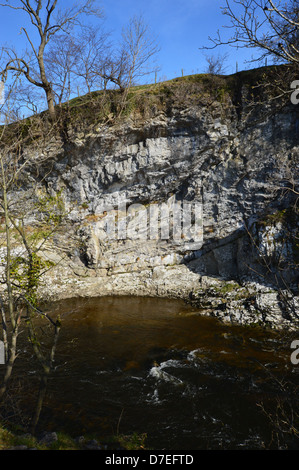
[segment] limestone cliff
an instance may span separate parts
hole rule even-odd
[[[212,314],[227,320],[249,323],[262,321],[274,325],[286,325],[298,317],[298,237],[298,218],[294,206],[296,193],[291,189],[298,176],[299,108],[289,103],[279,106],[266,98],[259,105],[257,99],[251,100],[252,85],[242,73],[233,77],[211,78],[208,84],[206,76],[195,76],[137,90],[131,98],[133,105],[124,118],[96,122],[86,127],[69,126],[67,138],[49,142],[47,150],[52,159],[39,170],[42,183],[49,193],[62,192],[70,223],[67,232],[55,238],[56,246],[48,246],[44,253],[56,262],[56,267],[48,275],[44,290],[54,298],[119,294],[181,297],[191,300],[203,313]],[[126,202],[125,209],[134,204],[142,204],[145,209],[155,204],[170,204],[176,201],[202,204],[202,244],[194,245],[172,239],[126,237],[112,241],[105,231],[105,216],[117,208],[119,198]]]

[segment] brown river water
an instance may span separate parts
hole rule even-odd
[[[298,412],[298,400],[292,391],[287,397],[286,387],[282,390],[280,383],[291,383],[291,391],[299,382],[299,367],[292,364],[290,358],[291,353],[289,336],[284,333],[276,333],[259,328],[224,325],[215,319],[201,315],[199,311],[182,301],[175,300],[135,297],[104,297],[89,299],[73,299],[56,303],[50,308],[61,315],[62,325],[55,361],[55,370],[49,384],[48,396],[42,414],[40,424],[41,428],[65,431],[76,437],[86,433],[104,437],[113,434],[147,433],[147,446],[153,449],[262,449],[276,446],[269,419],[262,411],[261,404],[268,410],[276,411],[277,400],[289,398]],[[36,367],[29,362],[26,372],[26,377],[36,377]],[[299,442],[292,440],[291,446],[299,449]],[[28,392],[28,403],[32,400]]]

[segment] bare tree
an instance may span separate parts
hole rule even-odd
[[[21,30],[25,35],[29,46],[29,51],[26,51],[21,57],[13,48],[3,48],[6,58],[6,62],[2,68],[0,76],[2,81],[6,81],[9,72],[14,72],[21,73],[27,80],[31,84],[42,89],[45,93],[49,112],[51,117],[55,118],[55,113],[53,84],[51,83],[45,61],[45,52],[48,45],[52,42],[54,37],[58,34],[65,33],[69,33],[76,25],[80,24],[80,19],[82,15],[94,15],[101,16],[101,11],[94,7],[95,0],[82,0],[79,4],[72,7],[61,10],[57,7],[60,0],[15,0],[14,2],[6,3],[0,3],[0,8],[8,7],[14,10],[24,11],[29,18],[31,25],[31,31],[26,27],[22,27]],[[35,34],[36,30],[38,34],[38,40],[35,40]]]
[[[154,61],[156,56],[159,51],[159,47],[155,38],[141,16],[135,16],[130,19],[129,23],[123,30],[122,35],[121,56],[123,64],[123,82],[127,88],[136,83],[142,78],[158,70],[158,68]]]
[[[212,55],[206,56],[207,65],[206,72],[210,74],[217,75],[225,74],[225,62],[227,59],[227,54],[222,55],[218,54],[217,56]]]
[[[19,79],[12,82],[6,83],[5,89],[8,91],[9,101],[6,101],[6,111],[10,110],[11,122],[16,122],[16,121],[24,119],[25,115],[29,114],[32,115],[36,115],[43,110],[43,94],[42,90],[38,88],[33,86],[28,82],[23,79],[21,75],[17,78]]]
[[[255,60],[259,60],[264,62],[267,57],[273,58],[274,62],[281,63],[292,64],[298,66],[299,62],[299,9],[297,0],[282,1],[278,0],[225,0],[225,6],[222,8],[223,14],[229,18],[231,25],[227,27],[233,30],[232,36],[227,39],[223,39],[219,30],[216,38],[209,38],[213,43],[212,48],[225,44],[238,47],[252,48],[259,51],[259,55]]]
[[[38,290],[42,276],[53,266],[42,254],[43,247],[53,236],[63,217],[63,209],[58,198],[38,197],[39,186],[33,175],[33,170],[38,164],[32,156],[36,150],[42,148],[42,139],[38,138],[44,133],[53,134],[54,124],[50,124],[41,117],[36,118],[32,121],[10,124],[11,116],[6,101],[11,102],[8,90],[0,108],[3,124],[0,129],[0,222],[1,226],[0,239],[0,289],[1,335],[4,344],[5,358],[5,363],[3,375],[0,380],[0,403],[5,398],[12,375],[15,362],[18,355],[19,336],[25,328],[28,332],[28,337],[41,368],[40,388],[38,397],[36,410],[32,423],[32,430],[34,430],[39,418],[40,412],[44,397],[48,377],[52,369],[60,328],[60,318],[52,319],[50,313],[42,311],[39,307]],[[39,336],[36,331],[35,322],[37,317],[50,325],[53,342],[49,350],[44,351]],[[25,153],[23,148],[31,144],[31,152]],[[37,209],[39,214],[39,221],[36,217]],[[31,180],[27,178],[29,169]],[[36,220],[33,224],[34,215]]]
[[[53,38],[51,49],[45,54],[45,63],[49,72],[49,76],[53,85],[54,102],[61,105],[64,100],[69,100],[73,89],[75,86],[75,78],[73,74],[73,71],[78,61],[79,53],[79,47],[77,43],[76,38],[71,35],[65,34],[60,34]]]
[[[64,101],[68,101],[75,92],[79,90],[79,94],[89,93],[94,90],[102,88],[103,83],[103,79],[100,72],[106,59],[108,47],[108,34],[104,32],[100,26],[88,25],[82,25],[77,31],[77,35],[63,34],[57,34],[53,40],[50,50],[45,55],[45,61],[53,87],[56,103],[60,104]]]
[[[128,91],[132,85],[137,84],[142,78],[151,74],[157,71],[159,67],[155,64],[155,59],[160,49],[157,42],[157,38],[153,37],[148,26],[144,21],[143,16],[133,16],[130,20],[127,26],[123,28],[122,35],[122,40],[118,48],[112,54],[110,59],[106,63],[104,69],[101,73],[103,77],[113,83],[123,92]]]
[[[110,34],[106,32],[99,26],[88,25],[83,27],[80,34],[77,37],[78,59],[73,72],[80,80],[85,90],[89,93],[93,90],[105,88],[105,83],[103,75],[103,71],[110,58],[111,50],[111,46],[109,39]]]

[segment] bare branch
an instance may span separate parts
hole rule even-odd
[[[84,15],[95,15],[98,17],[102,15],[102,11],[94,7],[95,0],[82,0],[77,4],[69,8],[57,9],[58,0],[47,0],[47,2],[40,0],[35,0],[35,7],[32,0],[17,0],[8,4],[0,3],[0,7],[5,6],[9,7],[15,10],[23,10],[28,16],[33,27],[38,31],[39,37],[39,41],[36,42],[33,35],[24,27],[21,28],[25,35],[35,58],[35,63],[29,64],[28,60],[16,54],[13,58],[9,57],[5,67],[0,72],[0,76],[5,82],[8,72],[16,72],[21,73],[32,84],[43,89],[45,93],[49,112],[51,117],[55,117],[54,89],[45,66],[45,49],[54,36],[60,33],[69,33],[75,25],[80,25],[80,18]]]
[[[261,60],[268,56],[273,58],[274,61],[285,63],[290,63],[298,66],[299,62],[299,10],[296,0],[291,0],[287,1],[284,6],[275,4],[273,0],[226,0],[225,5],[222,9],[224,15],[230,19],[230,25],[226,27],[235,31],[229,39],[222,40],[219,30],[215,39],[209,38],[213,44],[211,47],[205,47],[204,49],[214,48],[220,45],[227,44],[236,47],[252,48],[260,52],[258,58],[253,60]]]

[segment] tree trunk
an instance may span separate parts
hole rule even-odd
[[[37,425],[39,421],[40,416],[43,405],[44,400],[46,395],[48,378],[49,370],[48,372],[44,372],[43,376],[41,377],[39,390],[37,402],[34,415],[31,424],[31,429],[30,431],[32,435],[35,435]]]
[[[55,108],[54,103],[53,95],[51,87],[47,87],[49,88],[45,88],[46,97],[48,106],[48,110],[50,115],[51,120],[54,120],[56,116]]]
[[[11,377],[14,364],[16,357],[17,344],[18,330],[18,325],[16,325],[12,335],[10,353],[9,359],[7,364],[6,365],[5,375],[4,376],[3,381],[0,388],[0,402],[2,401],[6,391],[8,383]]]
[[[31,432],[33,436],[35,434],[37,425],[39,421],[40,416],[47,390],[47,385],[50,374],[53,366],[58,339],[60,331],[60,322],[58,319],[55,324],[55,331],[53,343],[50,353],[49,362],[45,359],[36,341],[33,342],[33,348],[35,352],[36,356],[42,365],[43,371],[41,376],[40,383],[39,391],[34,415],[32,419],[31,426]],[[34,339],[34,331],[30,320],[29,323],[29,333],[32,341]]]
[[[8,383],[11,377],[16,356],[19,319],[19,313],[14,310],[12,288],[12,284],[10,275],[11,265],[11,241],[10,226],[6,179],[5,175],[3,159],[0,156],[0,160],[3,200],[3,205],[5,221],[6,240],[6,280],[8,301],[9,319],[12,328],[11,339],[11,346],[8,361],[6,364],[5,372],[3,381],[0,387],[0,401],[2,400],[7,388]],[[2,315],[2,322],[6,317]],[[7,325],[2,325],[4,329]],[[5,345],[7,351],[8,344]]]

